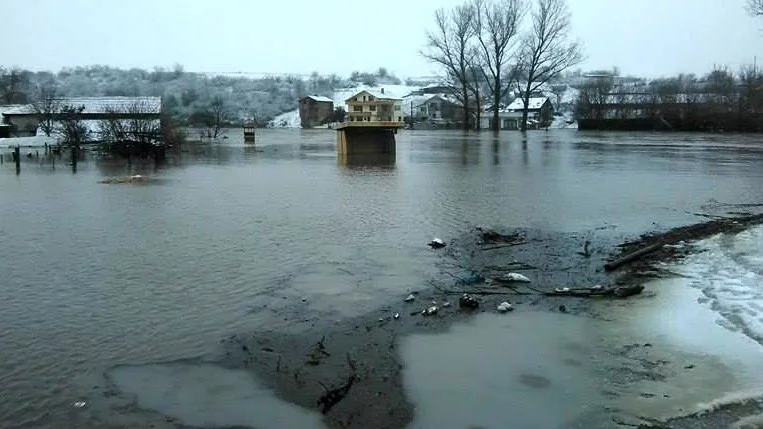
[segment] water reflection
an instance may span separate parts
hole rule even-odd
[[[256,146],[245,145],[240,133],[222,141],[188,145],[168,154],[164,166],[89,156],[73,176],[64,156],[41,163],[23,158],[19,177],[7,160],[0,167],[1,238],[0,325],[6,365],[0,365],[0,384],[16,394],[0,402],[0,427],[49,413],[58,423],[36,427],[82,427],[70,416],[72,399],[83,393],[69,381],[77,374],[103,370],[118,363],[154,362],[210,353],[222,337],[266,325],[286,329],[294,323],[283,315],[297,304],[305,320],[317,315],[358,315],[427,282],[436,257],[423,244],[433,236],[454,237],[476,224],[579,232],[610,224],[617,225],[617,234],[638,233],[653,228],[697,221],[691,214],[712,198],[735,203],[758,203],[763,182],[763,148],[754,136],[715,137],[616,133],[588,134],[571,131],[482,133],[454,131],[402,131],[397,136],[397,155],[337,160],[334,131],[258,130]],[[163,186],[108,186],[97,183],[104,178],[129,174],[153,175]]]
[[[376,153],[354,154],[346,154],[337,156],[338,165],[345,167],[350,170],[358,169],[362,170],[370,168],[375,168],[381,170],[394,170],[396,166],[396,152],[391,153]]]

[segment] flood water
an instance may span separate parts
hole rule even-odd
[[[222,337],[263,327],[293,331],[303,329],[311,318],[342,318],[367,312],[411,289],[423,287],[434,271],[435,256],[423,245],[434,236],[448,239],[475,225],[539,228],[556,231],[590,231],[607,225],[612,233],[629,234],[703,220],[691,214],[716,203],[759,203],[763,186],[763,145],[756,136],[680,134],[583,133],[569,130],[530,132],[525,140],[517,134],[406,131],[399,133],[396,159],[367,159],[347,164],[337,161],[333,131],[261,130],[256,148],[246,147],[238,133],[220,143],[190,147],[161,167],[91,159],[79,163],[76,175],[62,160],[53,165],[24,157],[19,176],[7,158],[0,171],[0,428],[102,427],[116,411],[99,409],[90,392],[104,388],[95,381],[116,368],[215,356]],[[145,184],[99,184],[101,178],[136,173],[153,179]],[[172,386],[178,370],[195,377],[193,370],[180,366],[143,376]],[[236,391],[248,398],[263,394],[257,387]],[[281,310],[302,302],[297,319]],[[72,404],[85,398],[89,404],[79,409]],[[235,378],[236,374],[220,373],[215,378]],[[233,416],[224,425],[242,424]],[[306,413],[299,418],[312,422],[315,417]],[[571,377],[586,378],[583,368]],[[229,414],[223,406],[210,413]]]

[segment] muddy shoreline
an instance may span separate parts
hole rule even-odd
[[[414,410],[403,389],[402,367],[397,349],[399,338],[413,334],[442,332],[455,323],[466,321],[480,313],[497,313],[497,304],[509,301],[518,312],[529,311],[560,312],[594,317],[589,311],[592,300],[565,296],[545,296],[542,292],[552,292],[557,288],[577,288],[631,286],[671,274],[655,267],[655,262],[671,260],[691,252],[691,241],[726,232],[736,232],[763,221],[763,214],[717,219],[667,231],[645,234],[636,239],[618,236],[604,229],[583,234],[550,233],[536,230],[512,230],[494,231],[478,228],[449,242],[446,248],[435,251],[440,253],[440,275],[420,287],[410,289],[416,299],[405,303],[405,296],[396,297],[377,311],[359,317],[337,321],[314,320],[306,331],[294,335],[265,331],[235,335],[222,341],[224,357],[220,363],[227,368],[245,368],[253,372],[281,398],[309,409],[325,409],[325,421],[331,428],[402,428],[412,421]],[[607,262],[656,242],[665,243],[663,247],[615,270],[608,271],[603,268]],[[532,283],[504,285],[490,280],[510,271],[523,274],[532,279]],[[459,309],[458,299],[465,292],[471,293],[480,303],[477,310]],[[697,418],[684,417],[657,427],[697,427]],[[420,312],[433,305],[439,307],[436,315],[424,316]],[[711,421],[712,417],[705,416],[702,421]],[[327,397],[331,406],[325,408]]]

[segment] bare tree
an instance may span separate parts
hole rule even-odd
[[[213,117],[212,129],[213,133],[212,138],[216,139],[218,136],[223,126],[227,121],[229,116],[224,101],[222,97],[216,96],[213,100],[210,106]]]
[[[471,114],[469,81],[472,77],[470,71],[473,60],[473,47],[475,10],[471,4],[464,4],[456,7],[450,11],[440,9],[435,12],[436,31],[427,33],[427,49],[421,53],[426,58],[444,68],[446,76],[449,82],[455,89],[454,93],[458,101],[462,103],[463,115],[463,129],[469,129]]]
[[[748,13],[753,16],[763,16],[763,0],[747,0],[747,7]]]
[[[537,0],[537,4],[532,13],[532,20],[530,32],[524,38],[518,59],[520,71],[527,80],[523,88],[517,84],[524,105],[521,126],[521,131],[527,131],[528,107],[531,94],[569,68],[580,63],[583,58],[582,49],[579,43],[575,41],[568,41],[570,26],[570,16],[567,5],[566,0]]]
[[[473,0],[472,4],[475,11],[474,30],[478,43],[478,56],[481,70],[492,96],[492,129],[496,131],[500,130],[499,117],[500,103],[511,87],[511,82],[504,82],[504,72],[512,55],[520,24],[526,9],[525,0]]]
[[[0,67],[0,102],[6,104],[27,103],[27,95],[23,90],[28,87],[29,79],[29,73],[17,68],[7,69]]]
[[[79,150],[80,145],[86,141],[88,136],[88,130],[81,118],[82,113],[85,109],[85,105],[77,106],[64,104],[60,108],[60,112],[58,116],[58,121],[61,127],[61,137],[64,144],[73,148]]]
[[[107,118],[100,121],[100,130],[101,138],[109,144],[111,150],[128,155],[135,153],[144,157],[148,155],[163,143],[163,132],[160,120],[155,117],[155,107],[145,101],[137,101],[124,106],[110,106],[105,109]]]
[[[60,102],[56,97],[56,85],[54,80],[49,80],[38,85],[36,100],[32,105],[33,109],[40,119],[39,126],[42,131],[49,137],[55,128],[55,120],[60,108]]]

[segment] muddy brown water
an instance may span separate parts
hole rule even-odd
[[[475,225],[525,227],[551,231],[585,233],[607,225],[609,233],[625,235],[697,221],[691,214],[714,202],[758,203],[763,185],[763,147],[756,136],[737,135],[590,133],[567,131],[532,132],[524,139],[518,133],[400,132],[396,159],[368,159],[348,165],[337,162],[332,131],[259,130],[257,149],[247,148],[237,133],[220,143],[190,148],[160,168],[88,158],[73,175],[62,161],[53,165],[24,158],[19,176],[9,162],[0,167],[0,424],[9,428],[102,427],[106,424],[190,424],[209,421],[173,418],[166,405],[113,390],[103,374],[120,377],[118,369],[190,359],[212,359],[220,353],[220,340],[236,333],[266,329],[292,333],[303,331],[315,320],[340,320],[361,315],[419,288],[437,271],[435,254],[423,245],[434,236],[449,240]],[[208,377],[182,365],[134,376],[182,387],[186,377]],[[137,173],[157,180],[145,186],[99,184],[103,178]],[[519,385],[531,392],[548,390],[539,374],[516,375]],[[251,398],[264,393],[257,387],[235,390],[237,397]],[[245,413],[218,425],[239,425],[251,415]],[[209,415],[231,415],[227,408],[215,408]],[[308,412],[295,417],[311,423],[316,417]],[[214,376],[232,380],[236,374],[212,372]],[[194,408],[198,397],[176,407]],[[83,399],[86,407],[72,406]]]

